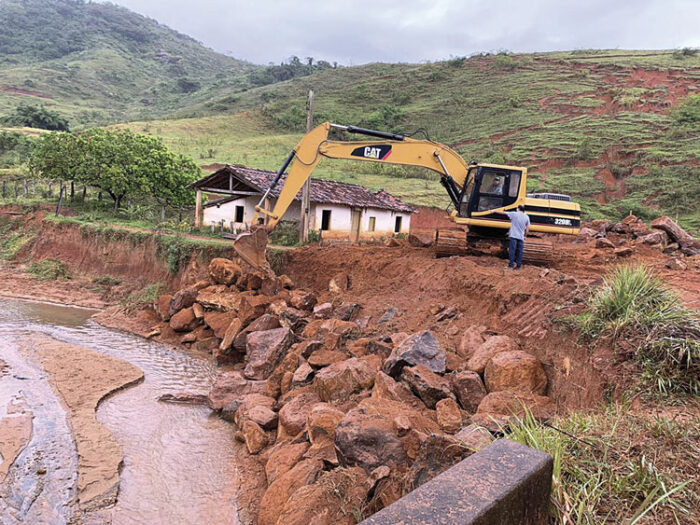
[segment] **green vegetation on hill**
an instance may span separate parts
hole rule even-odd
[[[187,36],[176,32],[152,20],[113,4],[85,2],[81,0],[3,0],[0,4],[0,95],[0,115],[9,113],[21,102],[44,103],[69,116],[72,124],[92,124],[165,114],[184,105],[209,99],[224,87],[249,84],[250,80],[243,74],[255,70],[257,66],[216,53]]]

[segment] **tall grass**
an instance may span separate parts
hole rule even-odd
[[[602,415],[575,414],[557,421],[551,426],[541,424],[529,413],[511,423],[508,438],[550,454],[554,462],[550,513],[551,523],[581,525],[608,523],[632,525],[638,523],[690,523],[692,508],[698,505],[697,480],[691,482],[695,468],[693,457],[698,451],[695,434],[698,430],[698,422],[685,426],[669,419],[653,419],[632,414],[626,406],[609,407]]]
[[[605,278],[603,286],[590,297],[587,310],[576,318],[576,324],[583,336],[590,339],[609,336],[616,343],[623,341],[634,346],[636,359],[642,365],[642,381],[664,395],[671,393],[697,395],[700,391],[700,319],[697,312],[684,307],[678,296],[645,266],[620,266]]]

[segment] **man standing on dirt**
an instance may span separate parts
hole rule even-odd
[[[523,256],[524,242],[525,237],[529,231],[530,221],[529,217],[524,213],[525,205],[519,205],[516,211],[504,212],[497,212],[507,215],[511,222],[511,226],[509,232],[509,263],[508,268],[513,269],[521,269]]]

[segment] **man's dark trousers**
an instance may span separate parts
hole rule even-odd
[[[519,239],[511,238],[508,240],[510,241],[509,248],[509,268],[514,268],[514,262],[519,270],[522,266],[523,255],[524,241]]]

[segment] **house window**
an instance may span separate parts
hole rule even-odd
[[[370,216],[369,219],[368,231],[373,232],[375,231],[376,223],[376,217],[372,216]]]
[[[322,210],[321,226],[321,230],[325,231],[330,230],[331,216],[331,210]]]
[[[233,222],[239,223],[243,223],[244,221],[244,206],[240,206],[238,204],[235,208],[235,221]]]
[[[401,216],[397,216],[395,219],[395,226],[394,231],[395,233],[399,233],[401,232],[402,222],[402,218]]]

